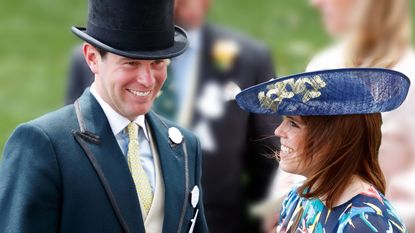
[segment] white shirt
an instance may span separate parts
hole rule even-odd
[[[125,157],[127,156],[128,148],[128,141],[129,143],[128,135],[124,130],[128,125],[131,121],[117,112],[107,103],[102,99],[96,90],[94,82],[90,88],[90,92],[96,99],[103,110],[107,118],[110,125],[112,131]],[[151,150],[149,138],[147,130],[145,123],[145,115],[140,115],[133,121],[139,125],[138,142],[139,140],[139,151],[140,155],[139,158],[144,170],[145,171],[150,183],[150,185],[154,194],[155,187],[156,173],[155,175],[154,159]]]

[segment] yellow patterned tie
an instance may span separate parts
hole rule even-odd
[[[127,127],[129,140],[127,158],[128,156],[128,164],[135,184],[137,193],[139,196],[141,202],[145,209],[145,212],[148,214],[150,208],[153,200],[153,195],[149,180],[143,168],[139,158],[139,154],[138,131],[138,125],[132,121]]]

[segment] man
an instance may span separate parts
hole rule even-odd
[[[175,0],[175,22],[186,29],[190,43],[188,50],[181,56],[173,59],[168,68],[168,78],[153,108],[156,112],[192,129],[200,137],[203,151],[203,171],[202,182],[205,192],[205,211],[210,230],[215,233],[223,233],[259,232],[259,224],[248,217],[248,205],[261,199],[266,193],[276,167],[276,162],[263,156],[272,154],[278,142],[272,136],[272,130],[279,122],[279,118],[250,114],[243,111],[235,104],[234,97],[240,90],[275,77],[272,61],[268,50],[261,44],[229,30],[207,23],[205,17],[210,6],[210,0]],[[78,58],[80,53],[77,47],[73,57],[67,103],[71,103],[89,84],[90,74],[82,72],[85,62]],[[77,74],[83,73],[84,77]]]
[[[109,0],[89,0],[89,18],[87,28],[72,27],[72,31],[86,42],[83,46],[84,57],[95,77],[94,82],[74,104],[22,125],[16,129],[6,145],[0,169],[0,232],[14,233],[83,232],[143,232],[171,233],[176,232],[208,232],[204,214],[200,182],[201,174],[201,152],[198,139],[187,131],[149,111],[153,102],[166,78],[168,59],[183,53],[187,46],[186,32],[173,24],[173,0],[148,1],[140,0],[113,1]]]

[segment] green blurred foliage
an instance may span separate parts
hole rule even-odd
[[[3,151],[4,144],[14,128],[19,124],[30,120],[62,106],[66,87],[69,56],[74,45],[81,43],[70,31],[71,25],[86,25],[87,0],[3,0],[0,9],[0,151]],[[231,27],[266,43],[272,51],[276,62],[277,70],[279,76],[303,71],[311,56],[330,41],[322,28],[317,12],[309,6],[309,0],[222,0],[215,1],[209,16],[211,21]]]
[[[317,51],[329,42],[329,38],[325,33],[319,18],[318,12],[310,6],[309,0],[262,0],[256,1],[242,0],[226,0],[222,1],[214,1],[215,4],[210,13],[211,20],[233,28],[264,42],[272,50],[277,68],[277,72],[279,76],[300,72],[304,70],[309,60],[313,55]]]

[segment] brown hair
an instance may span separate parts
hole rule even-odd
[[[106,59],[105,58],[108,52],[105,50],[101,48],[97,47],[95,47],[98,52],[102,58],[102,59]]]
[[[302,186],[297,190],[300,195],[306,198],[323,197],[327,207],[332,208],[336,200],[345,189],[354,175],[356,175],[372,185],[383,194],[385,193],[385,180],[378,161],[378,153],[381,141],[381,128],[382,120],[380,112],[374,114],[339,116],[305,116],[301,117],[306,127],[305,141],[302,152],[304,167],[306,167],[306,174],[311,174]]]
[[[360,2],[361,5],[358,25],[349,42],[345,60],[345,67],[376,67],[391,68],[397,63],[402,56],[405,48],[410,44],[411,30],[411,26],[410,5],[409,0],[371,0],[369,1]]]

